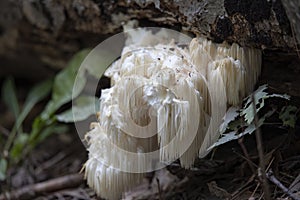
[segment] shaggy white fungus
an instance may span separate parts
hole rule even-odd
[[[208,153],[207,149],[219,138],[218,129],[229,105],[239,105],[242,98],[251,92],[259,76],[261,64],[261,52],[255,49],[239,47],[236,43],[232,45],[224,44],[215,44],[203,38],[196,38],[192,40],[188,48],[184,49],[178,46],[171,41],[165,42],[149,42],[149,38],[157,38],[146,31],[142,31],[143,38],[139,38],[138,42],[132,45],[128,44],[123,50],[121,58],[112,65],[106,72],[106,76],[110,77],[112,81],[111,88],[103,90],[101,98],[99,121],[92,124],[91,131],[86,134],[89,145],[89,158],[85,165],[85,175],[88,185],[95,190],[98,195],[107,199],[119,199],[122,193],[138,183],[143,177],[142,173],[123,172],[114,166],[129,170],[134,164],[138,163],[138,170],[146,172],[149,167],[141,154],[157,150],[159,151],[159,162],[169,163],[179,158],[182,167],[191,168],[197,156],[204,157]],[[195,138],[186,150],[183,144],[192,131],[196,132]],[[120,153],[116,150],[116,146],[125,151],[140,154],[139,160],[133,160],[130,153]],[[129,40],[134,40],[135,36],[130,36]],[[131,120],[135,123],[125,123]],[[149,36],[148,40],[144,39]]]

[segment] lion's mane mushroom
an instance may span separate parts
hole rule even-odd
[[[152,43],[142,44],[143,41],[150,41],[140,39],[140,43],[126,46],[122,52],[121,58],[112,65],[106,72],[106,76],[110,77],[112,81],[111,88],[103,90],[100,100],[100,113],[98,121],[91,124],[91,131],[86,134],[89,145],[89,158],[85,165],[85,175],[88,185],[94,189],[99,196],[110,200],[120,198],[122,193],[138,183],[143,177],[143,173],[132,173],[119,170],[115,166],[122,167],[127,170],[133,167],[133,163],[138,163],[138,169],[143,172],[147,167],[144,162],[132,160],[130,152],[139,154],[159,150],[159,162],[169,163],[179,158],[182,167],[191,168],[197,156],[204,157],[208,153],[207,149],[219,138],[218,129],[229,105],[238,105],[243,98],[252,91],[260,72],[261,62],[261,52],[255,49],[239,47],[236,43],[232,45],[224,44],[215,44],[203,38],[194,38],[188,48],[181,48],[171,41],[167,43]],[[191,124],[196,124],[197,128],[195,138],[186,150],[181,144],[193,131]],[[127,133],[142,132],[155,133],[151,138],[140,138]],[[125,123],[125,119],[131,118],[135,125]],[[153,34],[144,30],[141,35],[145,36]],[[130,153],[120,153],[116,147]],[[150,115],[150,111],[155,113]]]

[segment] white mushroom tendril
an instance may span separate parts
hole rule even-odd
[[[111,78],[112,88],[102,90],[100,101],[100,112],[98,122],[91,123],[91,129],[86,135],[88,143],[89,158],[85,165],[85,175],[88,185],[96,191],[97,195],[110,200],[119,199],[124,191],[128,190],[142,180],[144,174],[139,172],[147,172],[156,169],[156,166],[149,166],[148,152],[157,152],[157,163],[169,164],[178,158],[182,167],[190,169],[197,157],[203,157],[209,153],[207,149],[219,138],[218,130],[227,109],[231,106],[239,105],[242,99],[252,91],[261,71],[261,51],[253,48],[243,48],[236,44],[216,44],[204,38],[194,38],[189,45],[183,47],[165,37],[165,42],[155,41],[155,34],[144,31],[143,38],[139,38],[138,43],[128,44],[124,47],[120,59],[107,69],[105,75]],[[164,35],[163,31],[156,34]],[[156,165],[152,161],[149,165]]]

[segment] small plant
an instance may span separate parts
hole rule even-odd
[[[94,113],[94,107],[97,100],[94,96],[78,96],[83,89],[86,83],[86,78],[83,73],[78,73],[80,65],[89,52],[89,50],[82,50],[75,55],[70,61],[65,69],[58,73],[53,80],[47,80],[39,83],[30,90],[23,105],[19,105],[18,100],[16,87],[13,79],[9,78],[5,80],[2,86],[2,99],[6,106],[13,114],[15,122],[6,139],[1,133],[0,136],[1,149],[0,168],[0,181],[6,180],[6,171],[10,165],[17,164],[25,158],[31,151],[36,146],[52,134],[57,133],[65,133],[68,129],[67,124],[59,122],[69,122],[80,121],[85,119]],[[52,92],[51,97],[44,109],[34,120],[30,131],[26,133],[23,129],[23,124],[25,119],[37,103],[46,98]],[[60,107],[77,97],[75,104],[71,109],[57,115],[56,113]],[[77,82],[77,87],[73,89],[76,76],[81,80]],[[72,114],[72,108],[73,110],[74,115]]]
[[[264,124],[266,119],[273,115],[277,110],[274,108],[262,114],[259,112],[265,105],[265,100],[271,98],[281,98],[286,100],[290,100],[290,96],[286,95],[274,94],[269,94],[264,91],[268,89],[267,85],[262,85],[253,93],[254,95],[256,109],[257,113],[262,115],[259,119],[257,126],[255,125],[254,120],[254,115],[253,104],[251,98],[252,94],[244,99],[245,105],[241,108],[237,107],[233,107],[229,108],[224,118],[219,130],[221,136],[218,141],[213,144],[209,149],[211,149],[218,146],[231,141],[236,140],[248,134],[253,133],[256,129],[260,127]],[[283,126],[294,128],[297,118],[298,108],[294,106],[289,105],[282,108],[279,114],[279,118],[282,122]]]

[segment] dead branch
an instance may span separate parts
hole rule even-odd
[[[238,139],[238,142],[243,152],[245,157],[246,157],[246,160],[252,172],[255,173],[255,170],[252,162],[251,161],[251,160],[246,147],[243,142],[243,138],[244,140],[243,136],[242,138]]]
[[[267,178],[273,183],[277,186],[285,193],[290,197],[295,200],[300,200],[300,197],[292,193],[291,190],[290,190],[283,185],[274,175],[272,170],[270,169],[266,174]]]
[[[68,188],[76,187],[83,183],[83,175],[81,174],[70,174],[72,175],[68,175],[61,177],[57,178],[47,181],[27,186],[8,192],[0,194],[0,200],[5,200],[24,199],[31,199],[35,197],[44,193],[49,193]]]
[[[262,141],[261,134],[260,130],[258,126],[258,119],[256,107],[255,102],[255,98],[253,93],[252,96],[252,101],[254,117],[254,122],[256,129],[256,139],[257,147],[259,158],[259,169],[258,167],[259,177],[261,173],[261,178],[260,180],[262,183],[263,188],[264,192],[264,196],[266,200],[271,200],[269,186],[267,180],[267,178],[265,172],[265,168],[264,157]]]

